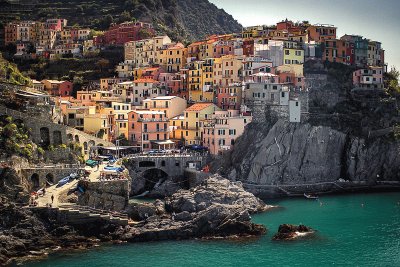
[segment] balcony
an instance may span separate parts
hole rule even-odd
[[[160,129],[153,129],[155,130],[151,129],[153,130],[148,129],[144,129],[143,132],[144,133],[164,133],[169,132],[169,128],[165,128]]]
[[[170,120],[167,118],[138,118],[138,120],[136,121],[141,122],[167,122]]]
[[[200,130],[200,127],[190,127],[182,126],[181,129],[184,130],[191,130],[196,131]]]

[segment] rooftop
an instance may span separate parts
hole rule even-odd
[[[144,100],[144,101],[159,100],[170,100],[175,98],[179,98],[176,96],[159,96],[149,99]]]
[[[141,110],[134,110],[131,112],[134,112],[138,114],[144,114],[142,115],[149,114],[156,114],[160,115],[160,114],[164,115],[164,112],[157,111]]]
[[[212,103],[197,103],[193,105],[186,109],[186,111],[200,111],[214,104]]]
[[[155,80],[150,78],[143,78],[135,80],[132,82],[137,83],[157,83],[159,82]]]

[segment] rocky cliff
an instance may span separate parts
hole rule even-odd
[[[212,164],[214,171],[219,171],[232,180],[241,180],[251,192],[268,196],[300,194],[307,192],[330,192],[400,186],[400,144],[398,123],[400,119],[398,114],[397,101],[382,90],[353,90],[351,81],[352,69],[340,64],[333,64],[316,72],[325,73],[316,75],[314,70],[306,69],[307,88],[309,88],[309,102],[310,112],[304,115],[301,123],[289,123],[287,119],[275,116],[265,107],[265,116],[259,114],[259,122],[251,123],[236,143],[233,150],[226,154],[222,159]]]
[[[226,159],[221,171],[233,180],[238,180],[251,184],[276,186],[277,185],[295,185],[315,184],[325,182],[336,182],[345,180],[357,185],[373,185],[381,181],[400,181],[400,158],[399,154],[400,142],[391,138],[384,137],[368,139],[340,131],[328,126],[314,126],[309,123],[291,123],[279,120],[270,127],[264,124],[253,124],[249,126],[245,133],[238,141],[233,151]],[[307,190],[314,191],[321,190],[320,186]],[[335,189],[341,189],[337,185]]]

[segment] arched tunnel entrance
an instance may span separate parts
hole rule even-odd
[[[36,173],[34,173],[30,178],[32,185],[33,189],[35,189],[39,188],[39,175]]]
[[[166,180],[168,179],[168,174],[162,170],[157,168],[147,169],[143,174],[143,176],[145,180],[144,190],[142,191],[149,191],[153,190],[156,186],[162,183]]]
[[[50,185],[54,184],[54,175],[52,173],[48,173],[46,176],[46,182],[47,184],[45,185]]]

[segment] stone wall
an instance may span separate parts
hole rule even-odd
[[[23,120],[26,126],[31,129],[31,137],[34,142],[38,144],[56,145],[63,144],[67,144],[72,142],[76,142],[80,144],[83,148],[87,146],[87,150],[81,152],[88,152],[91,146],[93,146],[101,144],[105,146],[114,146],[112,143],[101,139],[70,127],[60,124],[53,123],[51,119],[45,120],[44,118],[35,116],[34,114],[20,112],[15,110],[9,109],[3,106],[0,106],[0,114],[12,116],[13,118]]]
[[[65,165],[52,165],[40,167],[35,167],[19,169],[18,172],[19,175],[29,181],[34,188],[38,186],[42,187],[46,185],[46,180],[54,184],[59,182],[63,178],[67,176],[72,173],[76,173],[80,169],[79,165],[72,165],[69,164]]]
[[[128,203],[130,190],[130,180],[116,180],[115,181],[87,182],[79,185],[85,188],[86,192],[79,196],[78,201],[79,205],[87,206],[98,209],[120,211],[125,209]]]

